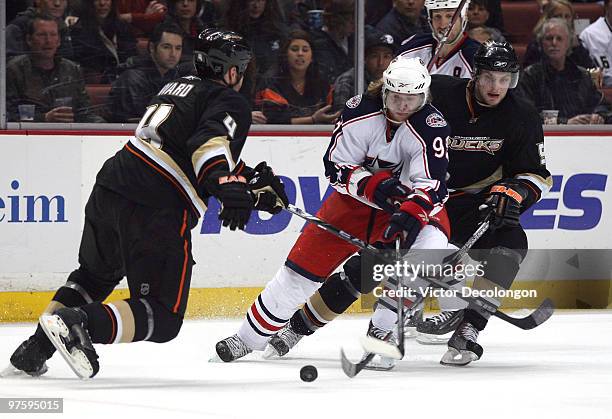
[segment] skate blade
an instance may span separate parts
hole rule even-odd
[[[418,332],[416,331],[416,327],[405,327],[404,330],[404,338],[407,339],[415,338],[418,336]]]
[[[276,350],[275,348],[268,344],[264,350],[263,355],[262,353],[262,358],[268,360],[279,359],[281,358],[279,354]]]
[[[366,353],[367,352],[374,353],[385,357],[399,360],[402,359],[402,355],[398,347],[393,344],[368,336],[363,336],[360,340],[362,346]]]
[[[429,345],[441,345],[446,344],[449,340],[453,333],[454,332],[449,332],[448,334],[442,335],[424,334],[426,333],[417,332],[416,340],[418,344]]]
[[[396,363],[395,359],[383,357],[379,355],[368,363],[363,369],[378,371],[390,371],[395,367]]]
[[[69,333],[68,328],[61,318],[56,315],[51,315],[45,314],[40,317],[39,322],[43,330],[52,343],[76,375],[82,379],[91,379],[94,373],[94,370],[86,355],[79,349],[75,347],[69,353],[61,338],[67,337]]]
[[[449,348],[440,361],[440,364],[448,366],[464,366],[470,363],[479,359],[477,355],[472,352],[464,350],[458,350],[454,348]]]
[[[224,363],[224,362],[215,352],[215,355],[210,358],[209,358],[208,362],[211,363]]]
[[[39,377],[46,373],[48,369],[46,363],[43,366],[40,371],[34,374],[30,374],[13,366],[10,362],[7,367],[0,371],[0,378],[16,377],[35,378]]]

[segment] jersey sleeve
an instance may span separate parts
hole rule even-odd
[[[373,175],[363,166],[367,155],[367,134],[364,130],[364,125],[357,120],[344,121],[351,114],[345,110],[337,122],[331,138],[330,144],[324,157],[325,173],[331,184],[338,192],[350,195],[354,198],[371,206],[376,206],[363,197],[363,193],[359,186]]]
[[[516,134],[516,145],[508,150],[503,167],[503,174],[504,178],[514,178],[518,180],[528,188],[529,194],[522,207],[523,211],[530,207],[549,191],[552,185],[552,177],[546,166],[543,128],[537,113],[534,109],[533,112],[522,112],[522,123],[517,127]]]
[[[191,156],[193,166],[199,186],[212,173],[216,171],[228,171],[238,174],[244,168],[244,164],[240,161],[240,154],[244,145],[251,122],[251,115],[249,103],[239,94],[227,88],[215,98],[208,101],[199,119],[198,127],[187,143],[188,150]]]
[[[422,112],[419,118],[412,122],[409,126],[418,142],[413,149],[410,162],[409,177],[412,184],[413,194],[409,198],[419,198],[429,204],[424,206],[428,210],[429,215],[433,215],[441,209],[448,198],[448,193],[446,185],[446,181],[448,166],[448,159],[447,142],[451,133],[449,125],[440,113],[436,109],[426,110],[426,112]]]

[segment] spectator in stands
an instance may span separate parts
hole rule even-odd
[[[119,73],[119,66],[124,63],[128,57],[137,55],[136,40],[132,34],[130,28],[118,18],[115,6],[115,0],[82,0],[80,18],[71,30],[75,55],[75,59],[82,65],[88,83],[108,83],[113,81]]]
[[[394,57],[395,53],[395,48],[394,41],[391,35],[386,34],[371,26],[365,26],[365,40],[364,65],[365,69],[364,80],[365,84],[364,89],[366,89],[370,82],[380,79],[384,71]],[[334,84],[333,93],[333,104],[332,109],[335,111],[342,110],[347,100],[354,96],[355,80],[354,68],[351,68],[339,76]]]
[[[193,59],[193,52],[196,38],[205,27],[203,21],[199,18],[197,14],[202,4],[202,0],[168,0],[168,13],[163,24],[175,24],[182,28],[183,32],[183,48],[181,62],[190,63]]]
[[[486,39],[492,39],[499,42],[504,42],[505,38],[499,29],[487,26],[487,22],[490,17],[490,13],[488,9],[488,0],[470,0],[467,12],[467,21],[468,19],[467,28],[468,32],[475,28],[482,28],[487,31],[477,31],[473,33],[484,39],[486,34],[490,37]],[[474,38],[470,34],[470,37]]]
[[[182,50],[183,30],[175,25],[167,25],[161,24],[156,27],[151,36],[148,45],[149,56],[139,57],[133,61],[133,66],[124,71],[113,84],[110,93],[112,108],[112,122],[136,122],[142,117],[149,102],[167,82],[179,77],[177,66],[180,60]]]
[[[281,47],[289,31],[282,20],[280,10],[276,0],[229,0],[224,20],[224,28],[243,35],[248,42],[255,56],[256,68],[256,78],[258,82],[265,72],[276,65]]]
[[[7,57],[11,57],[28,53],[28,47],[25,40],[29,23],[33,16],[40,14],[47,14],[52,16],[57,20],[60,31],[60,46],[58,52],[59,56],[70,59],[73,57],[73,51],[69,28],[67,26],[64,21],[67,7],[67,0],[37,0],[37,7],[30,7],[20,14],[11,22],[6,26],[6,51]]]
[[[279,124],[325,124],[332,123],[341,113],[329,113],[331,106],[331,95],[330,86],[320,77],[316,63],[313,59],[312,43],[307,32],[300,30],[291,31],[288,39],[282,47],[278,67],[264,80],[256,98],[256,106],[264,113],[268,123]]]
[[[580,39],[591,56],[599,68],[603,69],[603,84],[607,87],[612,87],[612,32],[610,29],[612,26],[612,6],[610,3],[611,0],[604,0],[604,16],[600,17],[594,22],[582,31],[580,35]]]
[[[393,0],[366,0],[365,7],[365,24],[373,26],[376,26],[385,15],[392,9],[393,5]]]
[[[377,23],[376,28],[383,32],[391,35],[394,39],[397,49],[404,40],[417,33],[431,33],[431,28],[428,22],[426,11],[424,9],[425,0],[393,0],[393,8]]]
[[[559,110],[558,123],[577,124],[598,124],[612,122],[612,114],[610,105],[595,86],[588,71],[566,58],[570,47],[572,31],[564,18],[551,18],[542,25],[537,36],[541,43],[544,56],[543,60],[530,66],[524,70],[519,85],[519,92],[540,111],[547,110]]]
[[[503,42],[506,40],[497,29],[485,26],[478,26],[468,30],[468,36],[472,39],[480,43],[485,43],[486,41],[493,40],[499,42]]]
[[[163,2],[156,0],[117,0],[117,10],[119,19],[132,27],[134,37],[149,37],[155,27],[164,19],[167,9]]]
[[[570,51],[568,59],[577,65],[586,68],[592,68],[597,66],[591,58],[588,51],[582,44],[574,32],[574,20],[575,14],[572,4],[567,0],[551,0],[545,7],[544,11],[538,22],[534,28],[534,39],[529,43],[523,61],[523,66],[525,67],[538,62],[543,58],[542,46],[537,41],[537,34],[541,32],[541,28],[546,21],[552,18],[562,18],[566,20],[571,32],[570,39]]]
[[[324,9],[322,29],[311,31],[312,39],[312,46],[315,53],[314,59],[319,65],[321,76],[325,82],[331,85],[338,76],[353,66],[353,49],[354,43],[351,36],[354,31],[354,0],[330,0]]]
[[[89,99],[86,92],[82,74],[78,65],[71,61],[58,56],[57,53],[60,42],[59,26],[55,16],[39,14],[31,18],[26,34],[26,41],[31,53],[15,57],[8,65],[6,80],[8,116],[10,121],[20,121],[19,105],[35,105],[34,121],[47,122],[105,122],[102,118],[92,112]]]

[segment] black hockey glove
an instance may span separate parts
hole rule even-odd
[[[265,161],[260,163],[253,169],[256,173],[249,181],[249,187],[254,197],[255,205],[255,209],[268,212],[272,214],[277,214],[290,203],[285,192],[284,186],[279,177],[274,174],[272,169]]]
[[[390,171],[380,171],[364,180],[366,183],[362,186],[361,184],[359,189],[363,189],[363,196],[370,201],[374,203],[386,212],[391,214],[395,213],[399,205],[406,200],[411,191],[408,187],[402,184],[397,178],[393,177]]]
[[[506,226],[511,227],[518,226],[520,222],[519,220],[520,216],[521,204],[528,196],[528,189],[518,181],[513,179],[505,179],[493,185],[484,204],[479,208],[483,217],[490,213],[490,229],[495,230]]]
[[[229,227],[232,231],[238,229],[243,230],[250,217],[251,212],[254,207],[254,200],[244,177],[231,175],[229,172],[215,172],[206,179],[208,191],[217,198],[221,204],[221,210],[219,214],[219,219],[223,221],[223,226]]]
[[[388,242],[393,241],[399,236],[401,240],[401,248],[406,249],[411,248],[421,230],[429,221],[426,208],[431,205],[421,198],[413,198],[413,199],[403,202],[397,211],[390,217],[389,225],[383,233],[383,239]]]

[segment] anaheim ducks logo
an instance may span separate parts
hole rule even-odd
[[[502,148],[504,140],[502,139],[492,139],[488,137],[460,137],[457,136],[449,138],[448,149],[459,151],[480,152],[485,152],[488,154],[493,155]]]

